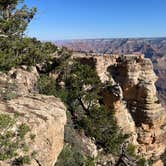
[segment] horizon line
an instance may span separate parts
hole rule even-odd
[[[42,41],[49,41],[53,42],[58,41],[56,42],[61,41],[72,41],[87,40],[107,40],[122,39],[150,39],[148,40],[153,39],[166,39],[166,36],[161,36],[163,37],[158,36],[160,37],[111,37],[113,38],[107,37],[109,38],[106,37],[102,38],[104,37],[99,38],[101,37],[97,38],[78,38],[64,39],[54,39],[56,40],[49,39],[51,40],[47,39],[41,40]]]

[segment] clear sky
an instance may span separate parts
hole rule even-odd
[[[30,6],[36,6],[38,9],[38,13],[28,28],[27,33],[30,36],[36,37],[42,40],[52,40],[71,39],[92,38],[96,38],[137,37],[166,37],[166,0],[24,0]]]

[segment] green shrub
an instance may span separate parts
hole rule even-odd
[[[127,152],[129,156],[136,157],[136,146],[132,144],[129,144],[127,148]]]
[[[65,145],[63,149],[63,150],[58,158],[58,160],[56,166],[80,166],[85,165],[86,161],[85,154],[83,154],[82,149],[82,147],[80,137],[78,137],[78,133],[77,130],[74,129],[74,125],[72,121],[70,112],[67,112],[68,120],[67,118],[67,123],[65,127]]]
[[[77,62],[71,66],[71,70],[68,74],[65,80],[64,79],[65,84],[65,88],[68,92],[68,97],[67,104],[74,110],[76,106],[81,106],[84,112],[88,115],[93,106],[97,104],[99,97],[98,93],[99,93],[101,83],[99,78],[95,69],[88,65],[81,64]],[[75,106],[73,109],[72,106],[75,105]],[[78,103],[77,105],[75,104]]]
[[[96,163],[94,158],[88,157],[87,157],[86,161],[85,166],[96,166]]]
[[[79,123],[79,124],[84,130],[87,136],[88,135],[90,137],[94,137],[97,145],[105,150],[106,153],[119,154],[120,146],[128,136],[126,135],[121,134],[120,130],[117,125],[112,112],[108,110],[103,106],[100,106],[95,108],[90,112],[90,116],[85,116]]]
[[[0,38],[0,69],[1,71],[5,71],[9,70],[13,67],[16,67],[22,65],[32,66],[46,61],[50,59],[50,55],[55,52],[57,51],[57,47],[53,44],[48,42],[44,43],[42,43],[34,38],[25,38],[13,37],[9,37],[7,38]]]
[[[57,97],[59,97],[64,103],[68,103],[69,92],[64,88],[61,88],[57,89],[56,87],[56,93]]]
[[[26,124],[24,123],[20,125],[18,129],[18,134],[20,138],[24,138],[25,136],[30,130],[29,126]]]
[[[2,94],[2,98],[5,100],[11,100],[17,97],[17,93],[16,92],[12,92],[8,90],[7,90],[3,93]]]
[[[18,96],[16,92],[17,90],[17,85],[16,87],[15,83],[10,83],[4,82],[4,84],[6,84],[0,91],[1,98],[4,100],[10,100],[16,98]]]
[[[2,130],[13,126],[15,122],[15,119],[11,118],[9,115],[5,114],[0,114],[0,129]]]
[[[37,89],[38,89],[40,94],[51,95],[57,96],[56,95],[56,81],[52,78],[47,75],[41,75],[38,81],[37,85]]]
[[[24,123],[20,124],[17,124],[17,120],[16,118],[20,115],[14,115],[14,117],[12,117],[6,114],[0,114],[0,148],[1,146],[0,153],[0,160],[4,161],[5,160],[11,159],[13,164],[13,165],[17,165],[30,164],[30,157],[27,155],[29,151],[29,143],[26,143],[24,138],[28,133],[30,130],[29,126],[28,125]],[[24,156],[19,156],[19,154],[24,154]],[[19,130],[14,130],[12,129],[16,128]]]
[[[33,140],[36,138],[36,135],[31,133],[30,135],[30,139]]]
[[[145,166],[147,162],[148,161],[144,158],[141,158],[138,163],[138,166]]]
[[[83,166],[85,162],[84,156],[80,153],[81,152],[76,150],[78,149],[74,149],[76,148],[69,146],[71,145],[65,145],[65,146],[62,151],[58,159],[58,163],[57,161],[56,166]]]

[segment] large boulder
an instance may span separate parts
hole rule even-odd
[[[31,161],[31,165],[36,166],[40,165],[45,166],[54,166],[58,156],[63,148],[64,142],[64,126],[66,123],[66,109],[63,103],[59,99],[52,96],[47,96],[35,93],[34,88],[38,76],[37,72],[29,72],[25,70],[21,69],[14,69],[7,74],[0,74],[0,85],[4,92],[9,85],[14,84],[15,89],[12,88],[11,91],[7,91],[4,93],[16,93],[16,95],[12,95],[10,99],[3,98],[3,94],[1,94],[0,107],[0,114],[7,114],[11,116],[18,115],[18,123],[25,123],[30,127],[31,133],[35,134],[35,139],[31,143],[29,149],[30,149],[29,153],[34,152],[36,153],[35,158]],[[6,166],[11,165],[10,160],[6,162],[0,162],[0,166]],[[29,141],[27,138],[25,141]]]

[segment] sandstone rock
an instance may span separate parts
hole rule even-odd
[[[83,141],[81,141],[83,149],[84,149],[84,153],[87,155],[93,157],[91,158],[96,158],[98,154],[98,152],[97,147],[92,139],[85,136],[86,135],[81,135],[81,140]]]
[[[72,41],[65,41],[63,44],[58,42],[57,44],[60,44],[60,46],[65,46],[70,49],[74,51],[78,51],[85,52],[90,53],[88,52],[93,52],[93,56],[95,53],[95,55],[100,54],[100,56],[103,56],[103,54],[118,54],[120,55],[125,54],[129,54],[133,53],[138,55],[143,53],[144,54],[152,60],[154,66],[154,70],[157,75],[159,78],[157,82],[156,83],[159,96],[162,102],[166,109],[166,83],[165,85],[166,79],[166,39],[157,38],[153,39],[141,39],[143,38],[135,39],[128,39],[124,38],[126,39],[100,39]]]
[[[159,160],[152,165],[154,166],[164,166],[163,162],[160,160]]]
[[[165,111],[157,97],[155,83],[157,78],[153,71],[153,66],[150,60],[141,55],[126,55],[122,56],[118,55],[92,56],[87,56],[83,53],[78,55],[73,55],[73,57],[81,62],[95,67],[101,81],[105,86],[102,90],[103,103],[112,111],[115,111],[115,115],[117,123],[124,133],[131,134],[131,143],[138,146],[138,153],[148,159],[153,159],[154,161],[158,161],[161,154],[165,151],[166,145],[166,116]],[[0,106],[0,110],[3,114],[5,112],[11,114],[17,112],[21,113],[20,122],[26,122],[31,125],[32,130],[38,136],[31,149],[38,151],[37,159],[42,165],[46,166],[46,165],[50,166],[54,164],[58,155],[63,147],[63,143],[64,125],[66,121],[65,111],[65,107],[59,100],[54,97],[50,97],[37,94],[34,93],[34,88],[37,80],[38,74],[34,67],[31,73],[27,71],[25,69],[13,69],[8,76],[0,72],[0,87],[6,88],[4,87],[5,82],[15,83],[17,86],[18,96],[7,102],[1,102]],[[96,149],[92,141],[86,138],[85,142],[89,153],[96,155]],[[108,89],[106,85],[111,82]]]
[[[66,123],[66,109],[63,103],[58,99],[53,96],[48,96],[32,93],[34,91],[34,87],[36,83],[38,75],[35,69],[31,72],[20,69],[14,69],[10,71],[8,75],[4,75],[3,79],[0,75],[0,80],[6,81],[7,85],[10,81],[11,82],[16,84],[18,91],[17,90],[18,96],[10,100],[4,101],[0,101],[0,113],[7,114],[12,116],[17,113],[19,115],[18,118],[19,123],[24,123],[28,124],[30,128],[32,133],[36,135],[35,139],[30,145],[29,150],[30,148],[30,153],[34,151],[36,152],[35,158],[30,165],[34,166],[38,166],[39,164],[43,166],[54,166],[58,156],[63,148],[64,142],[64,126]],[[11,165],[6,162],[1,162],[0,165],[5,166]],[[0,81],[0,86],[3,86],[2,81]]]
[[[84,57],[84,63],[88,62],[89,58],[90,60],[96,68],[96,70],[101,80],[105,84],[111,81],[112,85],[111,89],[104,88],[103,92],[102,92],[104,104],[111,110],[115,110],[115,115],[119,126],[123,132],[127,133],[131,133],[133,137],[132,143],[138,146],[139,153],[143,155],[147,158],[158,158],[164,151],[166,147],[166,128],[164,127],[166,123],[166,110],[162,106],[157,96],[155,82],[158,80],[153,70],[152,62],[148,58],[144,58],[144,55],[112,55],[96,56],[98,55],[88,56],[81,54],[81,55],[76,53],[74,56],[75,59]],[[119,86],[121,90],[117,91],[113,90],[115,85]]]
[[[8,76],[8,80],[16,84],[18,88],[17,89],[17,94],[20,95],[26,95],[26,94],[34,91],[35,85],[39,76],[39,75],[35,67],[31,67],[31,71],[30,72],[26,70],[22,69],[13,69],[10,71],[9,72]]]

